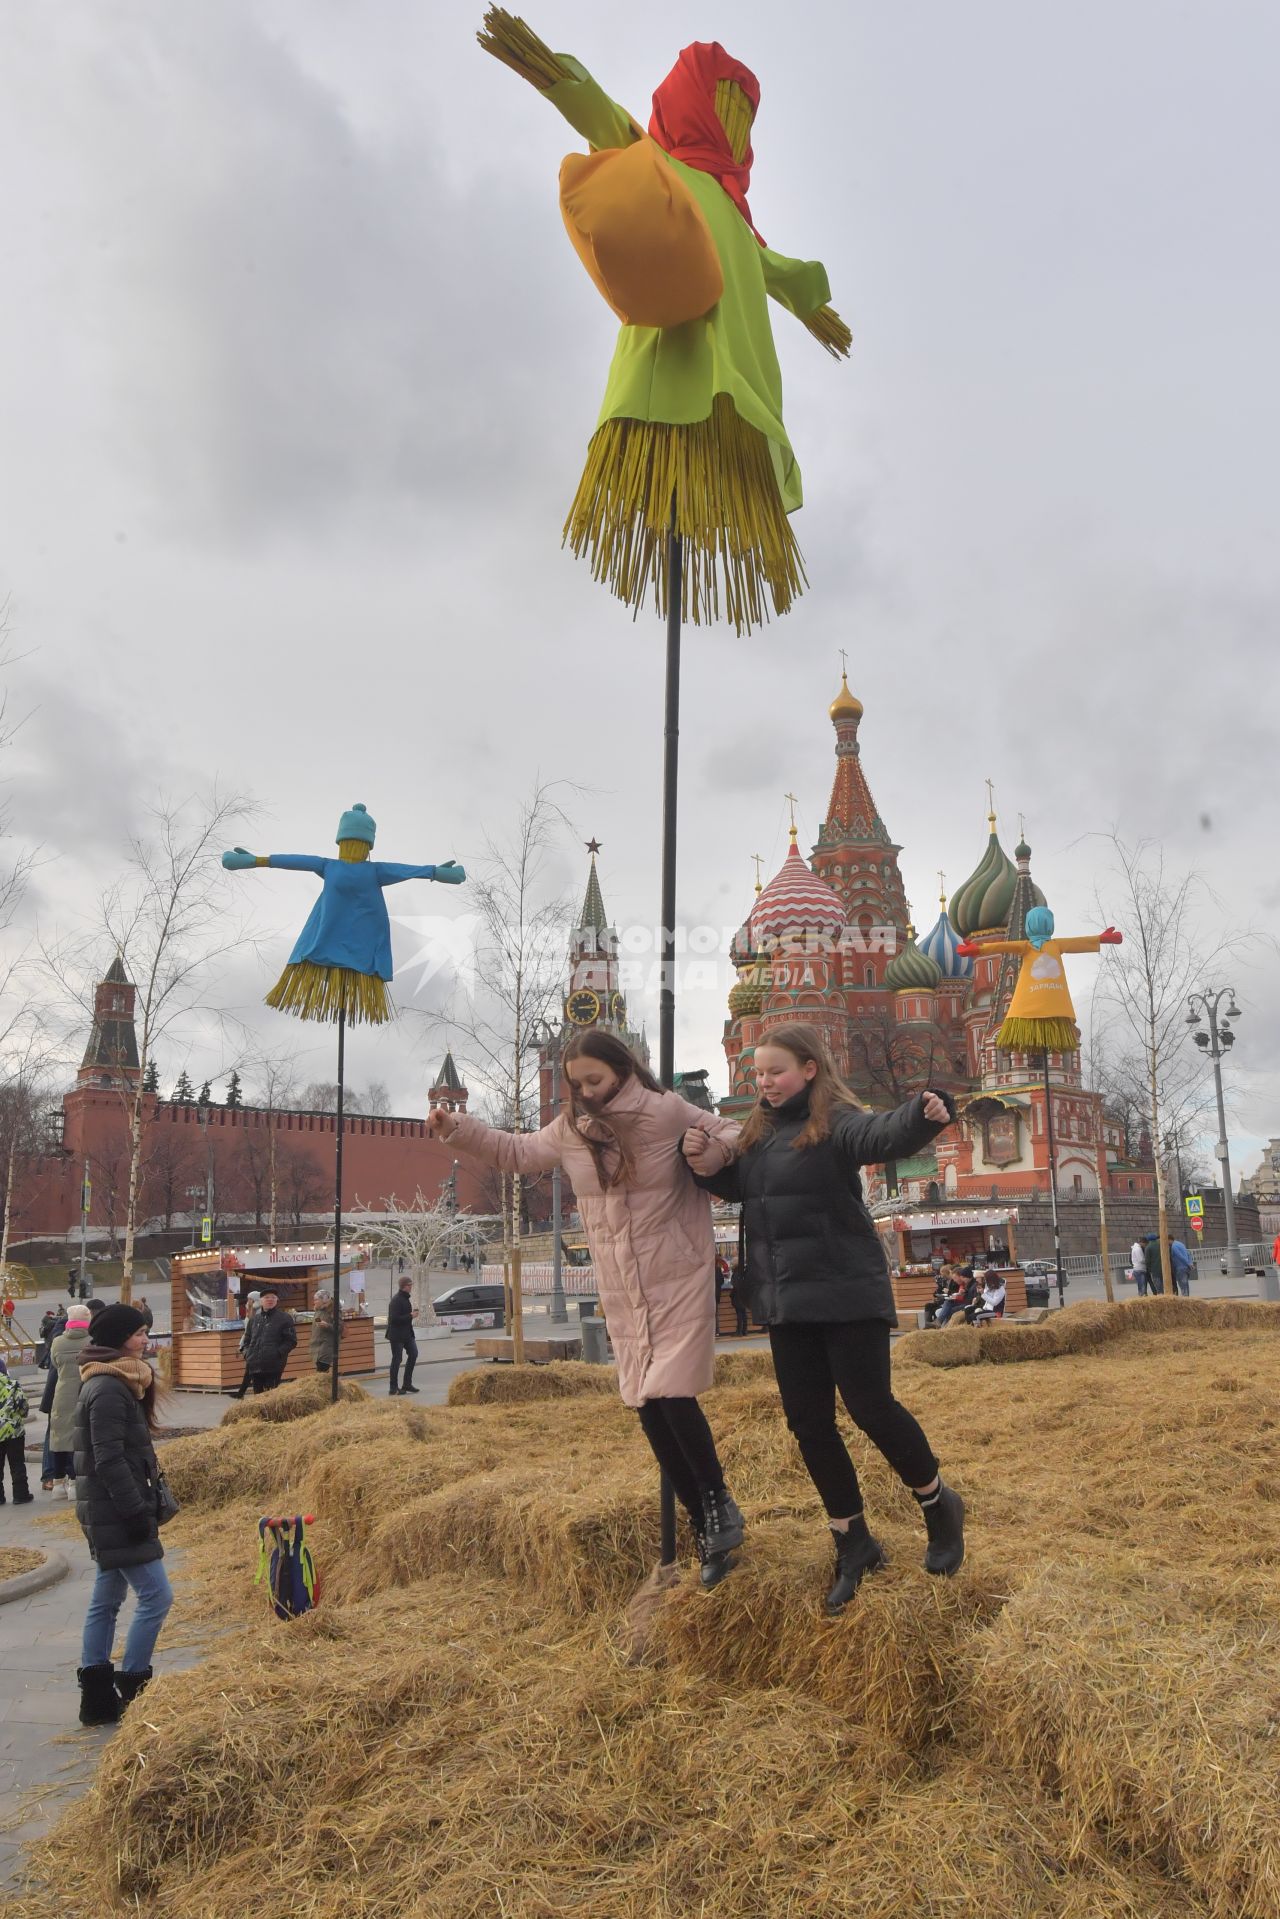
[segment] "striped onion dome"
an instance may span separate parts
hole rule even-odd
[[[950,905],[950,916],[953,926],[963,939],[982,931],[1003,929],[1007,922],[1017,879],[1017,868],[1001,846],[995,827],[995,815],[989,816],[991,829],[987,846],[979,865],[953,896]]]
[[[942,909],[936,923],[920,941],[920,950],[938,966],[942,979],[963,979],[971,977],[973,972],[973,960],[971,956],[963,956],[958,953],[960,938],[947,914],[944,899],[939,902]]]
[[[940,968],[934,960],[921,951],[916,942],[914,926],[908,925],[906,943],[888,963],[885,972],[885,984],[893,991],[931,992],[937,987],[942,976]]]
[[[835,892],[813,872],[799,852],[793,826],[788,853],[780,870],[762,891],[753,908],[748,923],[757,948],[786,937],[806,933],[837,939],[845,926],[844,908]]]

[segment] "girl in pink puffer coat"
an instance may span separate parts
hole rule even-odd
[[[646,1067],[614,1036],[592,1028],[573,1035],[563,1053],[569,1108],[536,1134],[517,1134],[491,1129],[474,1117],[436,1111],[429,1129],[455,1149],[511,1173],[539,1174],[561,1163],[572,1181],[616,1360],[621,1398],[636,1411],[651,1449],[691,1518],[706,1586],[716,1584],[728,1568],[727,1554],[743,1540],[743,1516],[728,1493],[711,1431],[696,1396],[711,1386],[714,1366],[714,1246],[709,1200],[692,1181],[680,1145],[691,1127],[707,1135],[726,1166],[733,1156],[738,1127],[663,1090]]]

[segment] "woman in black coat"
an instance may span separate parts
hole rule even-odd
[[[77,1515],[99,1568],[83,1630],[80,1723],[88,1725],[112,1723],[151,1678],[153,1650],[174,1597],[164,1567],[157,1517],[158,1465],[152,1441],[156,1393],[155,1375],[142,1354],[148,1339],[143,1315],[132,1306],[122,1304],[105,1307],[92,1319],[88,1341],[80,1355],[81,1386],[75,1410],[74,1437]],[[111,1657],[118,1612],[129,1588],[139,1600],[127,1638],[120,1672],[114,1670]]]
[[[915,1495],[929,1535],[924,1569],[935,1574],[954,1574],[963,1559],[963,1501],[939,1479],[937,1461],[917,1420],[894,1398],[890,1377],[890,1330],[897,1318],[885,1253],[863,1199],[858,1167],[906,1157],[926,1146],[955,1116],[950,1098],[926,1091],[885,1116],[866,1113],[843,1083],[820,1032],[806,1025],[790,1024],[770,1030],[753,1055],[760,1102],[741,1129],[737,1158],[719,1174],[700,1173],[702,1146],[695,1135],[686,1135],[685,1152],[700,1186],[744,1207],[747,1256],[746,1286],[754,1318],[767,1327],[786,1419],[826,1508],[836,1547],[836,1575],[825,1602],[830,1613],[841,1611],[864,1576],[885,1564],[884,1550],[868,1530],[856,1471],[834,1421],[837,1388],[851,1416]]]

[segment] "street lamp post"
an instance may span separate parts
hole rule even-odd
[[[1218,991],[1192,994],[1188,997],[1189,1010],[1186,1024],[1197,1029],[1193,1034],[1194,1042],[1208,1053],[1213,1065],[1218,1122],[1218,1138],[1214,1152],[1221,1168],[1227,1241],[1225,1258],[1228,1277],[1236,1278],[1244,1276],[1244,1267],[1237,1239],[1221,1070],[1221,1057],[1234,1043],[1234,1032],[1227,1022],[1237,1020],[1241,1015],[1235,1001],[1234,989],[1228,987]],[[1229,1003],[1224,1014],[1219,1015],[1219,1008],[1225,998]]]
[[[565,1324],[568,1317],[563,1285],[562,1208],[561,1165],[557,1159],[552,1169],[553,1256],[552,1292],[550,1318],[553,1323]],[[538,1023],[537,1041],[550,1055],[552,1082],[551,1106],[553,1119],[559,1115],[562,1103],[561,1060],[562,1023],[543,1020]]]

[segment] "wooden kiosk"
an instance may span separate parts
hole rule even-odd
[[[273,1288],[298,1325],[298,1342],[283,1373],[285,1381],[308,1375],[314,1368],[309,1350],[317,1289],[333,1284],[333,1252],[322,1245],[284,1244],[273,1247],[198,1249],[176,1255],[171,1261],[172,1385],[183,1390],[226,1392],[240,1386],[244,1365],[238,1346],[246,1324],[242,1310],[248,1292]],[[374,1373],[374,1323],[360,1292],[343,1303],[339,1371],[342,1376]],[[362,1264],[367,1249],[356,1245],[342,1251],[343,1274]]]
[[[916,1313],[934,1296],[936,1263],[957,1266],[971,1263],[976,1271],[996,1271],[1006,1285],[1006,1314],[1026,1310],[1025,1278],[1017,1256],[1017,1208],[967,1207],[894,1202],[890,1208],[877,1209],[876,1226],[884,1245],[891,1272],[895,1303],[900,1313]]]

